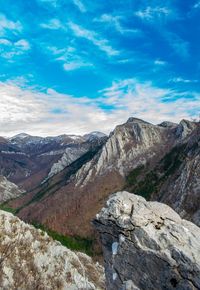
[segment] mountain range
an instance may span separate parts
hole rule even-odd
[[[181,216],[190,220],[199,225],[200,221],[199,217],[200,213],[199,162],[200,126],[198,122],[183,120],[178,124],[168,122],[164,122],[158,125],[154,125],[139,119],[131,117],[126,123],[119,125],[107,136],[102,133],[95,132],[84,136],[70,136],[64,135],[56,137],[33,137],[26,134],[21,134],[8,139],[1,138],[0,167],[1,172],[8,180],[17,184],[21,191],[25,191],[20,196],[8,202],[6,206],[14,209],[19,217],[26,222],[43,224],[48,228],[65,235],[85,237],[90,238],[94,236],[91,221],[102,207],[111,193],[124,189],[143,196],[149,200],[158,200],[166,203],[176,210]]]

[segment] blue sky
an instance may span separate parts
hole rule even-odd
[[[0,111],[0,135],[12,135],[24,131],[31,134],[44,135],[55,135],[65,133],[83,134],[89,131],[100,130],[108,133],[118,124],[125,121],[130,116],[138,117],[154,123],[158,123],[164,120],[178,121],[183,118],[197,118],[200,110],[200,0],[194,0],[150,0],[35,0],[26,1],[22,0],[0,0],[1,7],[0,16],[0,93],[1,100]]]

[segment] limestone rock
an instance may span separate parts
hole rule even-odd
[[[0,203],[2,203],[9,200],[13,198],[15,198],[21,195],[23,191],[19,189],[19,187],[15,184],[7,180],[7,178],[3,176],[0,176]]]
[[[183,219],[167,205],[157,202],[148,202],[142,197],[126,192],[118,192],[110,197],[105,208],[103,208],[94,221],[94,225],[100,234],[103,248],[107,286],[108,290],[128,289],[153,290],[175,289],[184,290],[200,289],[200,229],[195,225]]]
[[[41,289],[45,290],[50,289],[60,290],[91,289],[104,289],[104,276],[102,267],[97,263],[96,265],[90,257],[82,253],[72,251],[63,246],[58,242],[49,237],[46,233],[36,229],[32,226],[26,224],[11,214],[0,210],[0,289],[7,290],[28,290]]]

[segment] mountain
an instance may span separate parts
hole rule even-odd
[[[45,137],[31,136],[25,133],[21,133],[13,137],[7,138],[0,138],[0,174],[4,176],[8,179],[26,190],[29,190],[37,186],[45,179],[62,169],[65,165],[67,160],[68,164],[80,156],[81,152],[87,152],[96,140],[89,140],[83,136],[69,135],[62,135],[54,137]],[[59,163],[59,165],[55,164]]]
[[[16,217],[9,213],[0,210],[0,230],[1,234],[0,243],[0,268],[1,272],[0,279],[0,288],[7,290],[18,289],[22,290],[35,289],[60,289],[64,290],[83,289],[87,290],[92,289],[104,290],[104,276],[103,269],[98,263],[94,263],[90,257],[82,253],[72,251],[63,246],[58,242],[49,237],[46,233],[33,227],[21,221]]]
[[[183,144],[176,147],[165,157],[163,165],[164,165],[164,174],[169,176],[161,182],[159,190],[152,193],[151,198],[153,200],[157,200],[167,204],[177,211],[183,218],[188,219],[200,226],[200,159],[200,125],[185,141]],[[155,171],[159,170],[161,175],[160,164],[159,164]]]
[[[188,146],[192,139],[198,138],[199,127],[199,123],[183,120],[178,124],[167,122],[162,123],[158,125],[154,125],[139,119],[133,118],[129,118],[127,122],[116,127],[107,140],[100,142],[67,166],[61,171],[55,174],[35,189],[29,192],[25,195],[11,202],[9,206],[17,208],[19,217],[29,222],[39,222],[56,231],[65,234],[86,237],[93,237],[93,231],[91,225],[91,220],[104,204],[110,194],[125,188],[131,191],[155,200],[161,200],[160,190],[165,188],[164,184],[169,184],[172,177],[177,178],[179,166],[187,167],[189,157],[182,159],[182,153],[180,153],[180,159],[177,166],[173,163],[174,157],[173,152],[177,152],[177,147],[182,149]],[[187,211],[187,207],[183,207],[187,214],[187,218],[191,219],[195,209],[200,207],[195,203],[199,196],[199,188],[195,187],[197,199],[190,198],[190,204],[191,212]],[[180,192],[181,181],[178,187],[172,191],[175,199],[179,200],[184,196],[181,192],[178,198],[177,192]],[[159,168],[163,167],[163,172],[159,177]],[[197,150],[198,155],[199,142],[196,142]],[[191,154],[188,148],[188,157]],[[153,178],[155,172],[156,174],[155,181]],[[198,176],[198,171],[193,174]],[[188,181],[194,182],[189,177]],[[170,191],[166,191],[166,197]],[[193,169],[198,170],[197,166]],[[172,196],[169,200],[173,201]],[[159,178],[159,184],[156,183]],[[174,206],[173,202],[170,203]]]
[[[181,290],[194,290],[200,289],[200,228],[192,223],[183,219],[167,205],[157,202],[147,202],[143,197],[123,191],[115,194],[110,197],[106,205],[95,218],[94,224],[99,233],[100,233],[105,264],[106,284],[106,289],[111,290],[125,289],[152,290],[170,290],[174,289]]]
[[[178,142],[161,160],[157,162],[153,168],[146,166],[140,166],[129,173],[127,180],[128,180],[126,189],[134,193],[145,196],[146,198],[159,201],[167,204],[179,213],[182,217],[190,220],[200,226],[200,146],[200,125],[196,123],[196,129],[193,130],[192,133],[185,137],[182,142]]]
[[[6,177],[2,176],[0,176],[0,203],[2,203],[14,198],[18,197],[19,196],[23,193],[23,191],[19,189],[19,187],[13,183],[7,180]]]

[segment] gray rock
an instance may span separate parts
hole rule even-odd
[[[2,203],[9,200],[17,197],[20,196],[23,192],[17,185],[11,182],[5,177],[1,175],[0,176],[0,203]]]
[[[200,289],[200,228],[188,221],[181,219],[181,217],[167,205],[157,202],[148,202],[142,197],[126,192],[118,192],[110,197],[105,208],[103,208],[94,221],[95,226],[100,235],[102,243],[104,257],[107,286],[107,290],[132,289],[149,290],[180,289],[178,290]]]

